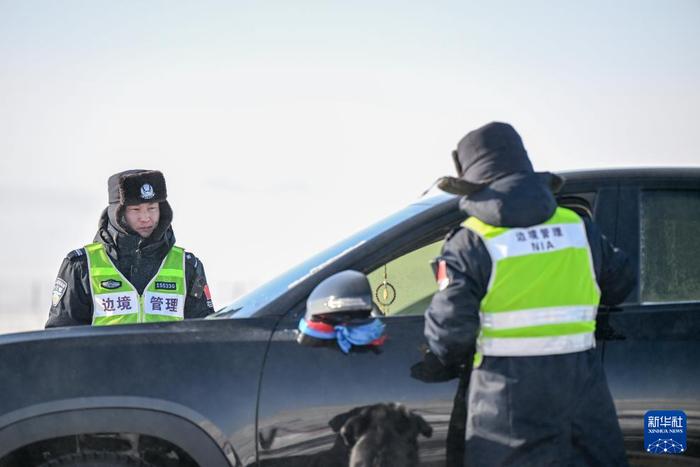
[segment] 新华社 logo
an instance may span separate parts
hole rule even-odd
[[[685,412],[678,410],[652,410],[647,412],[644,417],[644,435],[645,451],[652,454],[681,454],[687,450],[687,418]]]

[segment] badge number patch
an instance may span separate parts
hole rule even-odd
[[[172,282],[156,281],[155,284],[155,288],[159,290],[176,290],[177,286],[176,282]]]
[[[57,278],[53,289],[52,296],[52,306],[57,306],[64,294],[67,288],[67,283],[61,279]]]

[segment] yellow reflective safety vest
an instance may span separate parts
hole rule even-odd
[[[184,248],[173,246],[163,261],[158,272],[145,288],[143,294],[139,295],[136,288],[117,270],[100,242],[85,246],[89,269],[89,279],[93,301],[93,314],[92,325],[104,325],[131,324],[149,322],[180,321],[184,319],[184,306],[186,295],[185,266]]]
[[[553,216],[545,223],[525,228],[506,228],[489,225],[474,217],[467,219],[462,225],[480,236],[492,259],[492,270],[486,294],[480,304],[480,331],[477,343],[477,352],[482,355],[495,356],[528,356],[562,354],[586,350],[595,346],[595,320],[600,298],[600,290],[597,283],[590,249],[583,221],[574,211],[558,207]]]

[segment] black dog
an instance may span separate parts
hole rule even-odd
[[[426,437],[432,436],[432,427],[420,416],[407,410],[405,406],[398,404],[377,404],[357,409],[358,412],[350,416],[341,429],[340,434],[351,449],[348,467],[411,467],[418,466],[418,448],[417,437],[422,434]]]
[[[290,456],[263,460],[259,465],[267,467],[279,466],[290,467],[418,467],[418,448],[417,437],[422,434],[427,437],[432,436],[432,428],[421,416],[409,411],[403,405],[392,403],[381,403],[375,405],[359,407],[338,415],[329,421],[329,425],[337,435],[332,448],[313,455]],[[272,430],[265,439],[260,439],[263,449],[268,449],[274,442],[277,430]]]

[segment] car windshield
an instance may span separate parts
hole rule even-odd
[[[340,258],[360,247],[366,242],[408,219],[454,197],[450,195],[437,195],[417,202],[357,233],[327,249],[296,266],[272,280],[237,299],[232,303],[211,316],[213,318],[229,316],[233,313],[233,318],[244,318],[252,316],[258,310],[309,276],[321,270]]]

